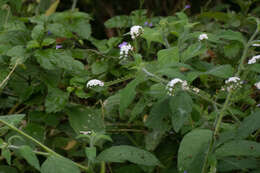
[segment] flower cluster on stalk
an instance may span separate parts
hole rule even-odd
[[[104,86],[104,82],[101,81],[96,79],[93,79],[89,81],[88,82],[86,86],[87,88],[91,88],[97,86],[103,87]]]
[[[120,48],[120,55],[119,59],[121,59],[127,57],[129,55],[130,51],[133,51],[133,47],[128,43],[126,42],[121,43],[118,47]]]
[[[133,26],[132,26],[130,30],[130,34],[132,39],[135,39],[141,35],[144,31],[144,30],[141,26],[137,25]]]
[[[179,83],[180,84],[181,84],[182,91],[183,90],[188,90],[189,88],[188,83],[187,85],[187,81],[179,79],[180,78],[174,78],[176,79],[172,79],[166,86],[166,88],[168,95],[172,96],[173,94],[173,90],[175,87],[175,85]]]
[[[231,77],[229,78],[225,81],[226,87],[222,87],[221,91],[222,90],[224,91],[227,90],[229,92],[236,89],[241,88],[241,87],[243,83],[239,77]]]
[[[259,58],[260,60],[260,55],[255,55],[257,56],[253,56],[248,62],[248,64],[252,64],[256,63]]]

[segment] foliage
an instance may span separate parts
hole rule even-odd
[[[97,20],[96,13],[85,13],[81,4],[85,3],[93,6],[108,2],[102,1],[81,1],[73,0],[69,10],[64,10],[67,3],[56,0],[21,1],[3,0],[0,4],[0,144],[1,153],[0,173],[23,173],[27,172],[53,173],[106,172],[125,173],[129,172],[142,173],[157,173],[178,172],[182,173],[249,172],[260,172],[260,115],[259,104],[260,82],[259,50],[260,40],[259,36],[260,28],[259,10],[259,1],[255,0],[246,1],[234,0],[230,3],[209,1],[201,7],[199,14],[193,15],[193,9],[197,8],[193,0],[192,9],[183,1],[177,1],[174,15],[161,16],[157,8],[152,15],[150,9],[144,10],[146,4],[149,8],[149,3],[141,0],[135,4],[137,9],[125,14],[113,16],[98,26],[94,25]],[[131,28],[136,25],[140,26],[138,31]],[[104,31],[98,32],[101,27],[105,27]],[[251,65],[252,56],[256,62]],[[169,6],[172,2],[165,1]],[[233,7],[240,10],[232,11]]]

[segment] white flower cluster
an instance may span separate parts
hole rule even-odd
[[[129,52],[129,51],[133,51],[133,47],[129,44],[128,43],[126,44],[122,44],[120,47],[120,58],[119,56],[120,59],[128,56]]]
[[[80,131],[81,134],[87,135],[91,134],[91,131]]]
[[[260,90],[260,81],[254,84],[256,88]]]
[[[198,36],[200,37],[198,38],[200,42],[201,41],[205,39],[208,39],[208,35],[204,33]]]
[[[252,64],[256,63],[257,60],[260,59],[260,55],[256,55],[258,56],[253,56],[248,62],[248,64]]]
[[[97,86],[103,87],[104,86],[104,82],[101,81],[96,79],[95,79],[88,81],[88,82],[86,86],[88,88],[94,87]]]
[[[173,79],[168,83],[166,87],[167,93],[171,96],[173,95],[172,92],[174,88],[174,86],[178,83],[182,84],[181,85],[183,90],[188,90],[189,88],[187,82],[187,81],[179,79],[180,78],[177,78]]]
[[[132,39],[135,39],[139,36],[144,32],[144,30],[141,26],[137,25],[133,26],[132,26],[130,30],[130,34]]]
[[[226,86],[227,84],[226,90],[229,91],[234,90],[238,88],[240,88],[243,83],[239,77],[231,77],[225,81]],[[225,89],[223,86],[221,90],[225,90]]]
[[[254,43],[256,44],[252,44],[252,46],[256,47],[260,47],[260,44]]]

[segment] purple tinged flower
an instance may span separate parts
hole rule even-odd
[[[144,26],[146,26],[150,23],[146,21],[144,24]]]
[[[51,35],[52,34],[49,30],[47,33],[47,35]]]
[[[255,105],[258,107],[260,107],[260,104]]]
[[[187,9],[191,8],[191,4],[190,6],[189,4],[185,6],[185,9]]]
[[[149,27],[152,27],[153,26],[152,21],[150,24],[149,22]]]
[[[121,48],[122,46],[126,46],[128,43],[124,41],[125,42],[123,42],[117,47]]]
[[[187,173],[187,171],[184,171],[184,173]]]
[[[58,49],[62,48],[62,45],[56,45],[56,49]]]

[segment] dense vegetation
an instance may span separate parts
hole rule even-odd
[[[35,0],[0,0],[0,7],[0,158],[0,173],[78,173],[82,172],[95,173],[216,173],[228,172],[255,173],[260,172],[260,47],[260,0],[203,1],[191,0],[135,0],[131,1],[111,0]]]

